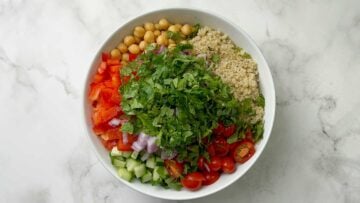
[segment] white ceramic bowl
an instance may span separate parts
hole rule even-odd
[[[264,149],[267,143],[273,126],[275,111],[275,93],[273,81],[268,65],[260,51],[252,39],[238,26],[218,15],[208,11],[180,8],[173,8],[154,11],[137,17],[126,23],[117,30],[107,39],[93,59],[87,77],[84,89],[84,118],[88,136],[101,162],[110,173],[121,182],[133,189],[148,195],[159,198],[174,200],[180,200],[193,199],[206,196],[214,193],[223,189],[236,181],[247,172],[256,161]],[[219,30],[225,33],[239,46],[243,48],[252,55],[253,59],[257,62],[259,73],[261,90],[265,98],[266,103],[265,108],[265,128],[263,138],[256,146],[256,152],[252,158],[244,164],[238,166],[236,172],[230,175],[226,174],[221,175],[218,181],[212,185],[203,187],[199,190],[194,192],[184,189],[180,191],[168,190],[135,181],[130,183],[119,178],[116,171],[111,164],[108,154],[97,137],[92,131],[91,126],[90,111],[91,107],[87,101],[87,95],[91,78],[95,72],[100,61],[101,53],[110,51],[113,48],[122,40],[124,36],[131,33],[134,27],[148,21],[155,22],[164,17],[168,19],[170,22],[174,22],[206,25]]]

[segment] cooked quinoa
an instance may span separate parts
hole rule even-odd
[[[211,70],[222,79],[225,83],[229,85],[236,99],[240,101],[249,98],[253,100],[260,96],[258,73],[256,62],[242,49],[236,46],[227,35],[219,31],[206,26],[199,29],[197,36],[190,40],[193,45],[195,53],[209,59],[215,56],[219,57],[219,61],[210,64]],[[262,120],[264,112],[263,108],[255,105],[253,106],[257,114],[250,120],[254,123]]]

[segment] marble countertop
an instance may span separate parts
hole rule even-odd
[[[255,165],[239,181],[222,191],[204,198],[185,202],[277,202],[360,202],[360,29],[360,1],[356,0],[291,0],[217,1],[182,1],[134,0],[130,1],[102,0],[49,1],[43,0],[1,0],[0,5],[0,110],[0,202],[125,202],[129,203],[148,202],[152,203],[169,201],[152,198],[131,190],[113,178],[99,162],[85,138],[81,117],[81,97],[88,66],[94,54],[108,35],[126,21],[141,13],[163,7],[197,7],[215,11],[234,21],[253,37],[269,62],[276,86],[277,98],[277,113],[272,136],[264,152]]]

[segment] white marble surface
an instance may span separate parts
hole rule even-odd
[[[111,32],[124,22],[143,12],[169,6],[198,7],[213,10],[231,19],[248,32],[259,45],[271,67],[276,85],[278,103],[276,120],[270,141],[262,156],[249,172],[236,183],[222,191],[208,197],[185,202],[285,202],[360,202],[360,29],[360,1],[318,0],[291,0],[207,1],[160,1],[75,0],[57,1],[35,0],[0,0],[0,7],[0,152],[0,202],[128,202],[168,202],[143,195],[126,187],[112,177],[97,160],[86,139],[81,124],[81,98],[85,77],[90,61],[101,44]]]

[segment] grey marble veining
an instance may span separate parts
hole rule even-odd
[[[128,188],[117,181],[99,163],[86,140],[81,123],[81,97],[87,68],[96,51],[109,34],[127,20],[143,12],[164,7],[196,7],[212,10],[232,20],[249,33],[257,43],[267,59],[274,77],[278,102],[274,129],[268,145],[256,164],[239,181],[222,191],[204,198],[185,202],[339,202],[360,203],[360,0],[296,0],[292,1],[280,0],[228,1],[159,1],[135,0],[131,1],[99,0],[84,1],[2,0],[0,4],[0,132],[0,202],[124,202],[168,202],[143,195]]]

